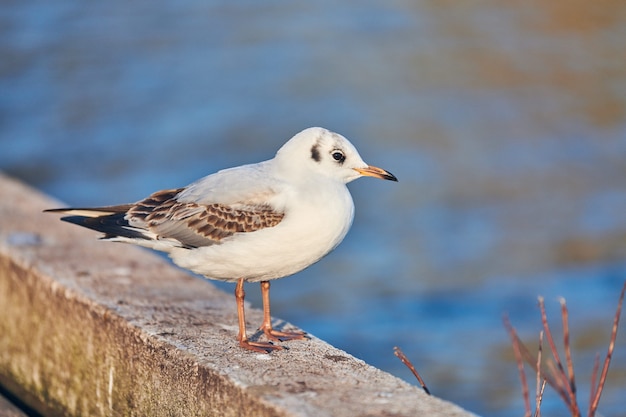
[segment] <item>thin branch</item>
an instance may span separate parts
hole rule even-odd
[[[521,340],[517,334],[515,334],[515,337],[520,346],[520,353],[521,353],[524,360],[535,372],[538,372],[540,368],[539,368],[537,363],[536,362],[536,358],[532,355],[528,349]]]
[[[547,368],[552,379],[552,383],[551,385],[563,400],[567,406],[571,409],[570,402],[570,398],[564,385],[562,380],[559,376],[559,372],[556,366],[552,360],[547,360],[546,363]]]
[[[569,407],[569,399],[558,375],[554,370],[549,369],[547,370],[553,372],[545,372],[542,370],[541,372],[548,385],[550,385],[562,397]],[[510,336],[515,338],[516,342],[518,345],[524,360],[536,373],[543,367],[539,368],[535,358],[521,340],[517,334]],[[548,358],[547,365],[553,364]],[[557,375],[556,379],[554,375]]]
[[[580,413],[575,394],[570,386],[569,381],[565,372],[561,361],[548,324],[543,297],[539,297],[539,305],[541,312],[541,316],[543,325],[547,340],[548,340],[558,371],[555,373],[555,377],[560,378],[566,388],[567,394],[569,398],[568,404],[571,412],[574,417],[579,417]]]
[[[543,338],[544,332],[540,330],[539,337],[539,343],[538,348],[536,370],[536,392],[535,417],[540,417],[540,412],[541,400],[546,381],[547,380],[543,379],[543,384],[541,384],[542,375],[541,370],[542,357],[543,343]]]
[[[537,407],[535,412],[534,417],[541,417],[540,407],[545,389],[546,383],[546,379],[543,379],[540,389],[537,399]]]
[[[564,299],[560,299],[563,328],[563,335],[567,372],[565,371],[549,327],[543,298],[539,296],[539,304],[543,329],[540,333],[539,347],[536,359],[532,356],[505,315],[504,323],[511,337],[521,382],[525,406],[525,417],[530,417],[530,410],[528,386],[524,369],[524,360],[536,371],[536,408],[534,417],[541,417],[540,408],[546,384],[551,385],[567,405],[573,417],[580,417],[581,413],[577,403],[575,378],[570,341],[569,318],[568,310]],[[606,380],[616,341],[623,301],[626,296],[626,282],[624,282],[620,295],[616,312],[614,318],[610,341],[600,376],[598,380],[599,362],[599,354],[595,358],[591,378],[590,401],[588,413],[588,417],[594,417],[597,410]],[[543,371],[542,363],[544,334],[548,341],[553,359],[548,358],[545,362],[546,372]]]
[[[576,396],[576,390],[575,377],[572,358],[570,341],[569,334],[568,311],[565,299],[560,297],[561,312],[562,318],[563,331],[564,347],[567,367],[569,379],[569,384],[574,397]]]
[[[622,288],[616,312],[614,319],[611,337],[607,353],[605,359],[600,378],[595,394],[595,396],[590,407],[590,416],[595,415],[605,383],[616,340],[620,316],[621,314],[622,304],[626,291],[626,281]]]
[[[597,381],[597,377],[599,369],[599,353],[596,353],[595,357],[591,376],[590,387],[590,397],[588,413],[588,417],[593,417],[594,413],[593,414],[591,409],[595,396],[596,385]]]
[[[431,395],[429,390],[426,385],[424,381],[421,377],[416,369],[411,362],[402,351],[399,347],[394,347],[394,355],[400,359],[404,365],[408,367],[411,372],[412,372],[419,382],[422,388],[426,394]]]
[[[515,328],[511,324],[506,314],[503,318],[504,324],[509,333],[511,338],[522,387],[522,393],[524,401],[525,411],[524,417],[531,417],[532,414],[531,409],[529,395],[529,390],[525,372],[524,371],[524,364],[521,349],[522,343],[518,337]]]

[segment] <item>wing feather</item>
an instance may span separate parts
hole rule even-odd
[[[218,244],[224,239],[237,233],[247,233],[278,225],[284,217],[284,213],[276,210],[267,204],[206,204],[179,201],[178,197],[184,188],[158,191],[135,204],[96,208],[66,209],[54,209],[49,211],[62,212],[71,215],[63,218],[63,220],[105,233],[104,239],[124,238],[134,240],[167,240],[179,243],[174,245],[189,248]]]
[[[249,233],[278,225],[284,217],[284,211],[270,203],[284,184],[274,178],[267,162],[237,167],[221,171],[203,178],[186,187],[159,191],[134,204],[87,209],[60,209],[50,210],[70,214],[64,220],[105,233],[104,239],[113,239],[130,240],[145,246],[152,246],[150,241],[169,241],[171,245],[190,248],[218,244],[223,240],[237,233]]]

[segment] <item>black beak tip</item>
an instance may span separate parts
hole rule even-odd
[[[385,180],[389,180],[391,181],[398,182],[398,180],[396,176],[387,171],[386,175],[384,177]]]

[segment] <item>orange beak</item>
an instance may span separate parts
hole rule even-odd
[[[352,168],[364,176],[368,176],[383,179],[385,180],[398,181],[394,175],[387,171],[383,169],[373,166],[368,166],[364,168]]]

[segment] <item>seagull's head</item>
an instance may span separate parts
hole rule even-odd
[[[397,181],[396,177],[387,171],[367,164],[363,161],[355,147],[344,136],[319,127],[312,127],[299,132],[278,150],[275,159],[281,168],[286,170],[292,175],[310,175],[323,176],[336,179],[345,183],[352,181],[362,176],[368,176],[388,180]]]

